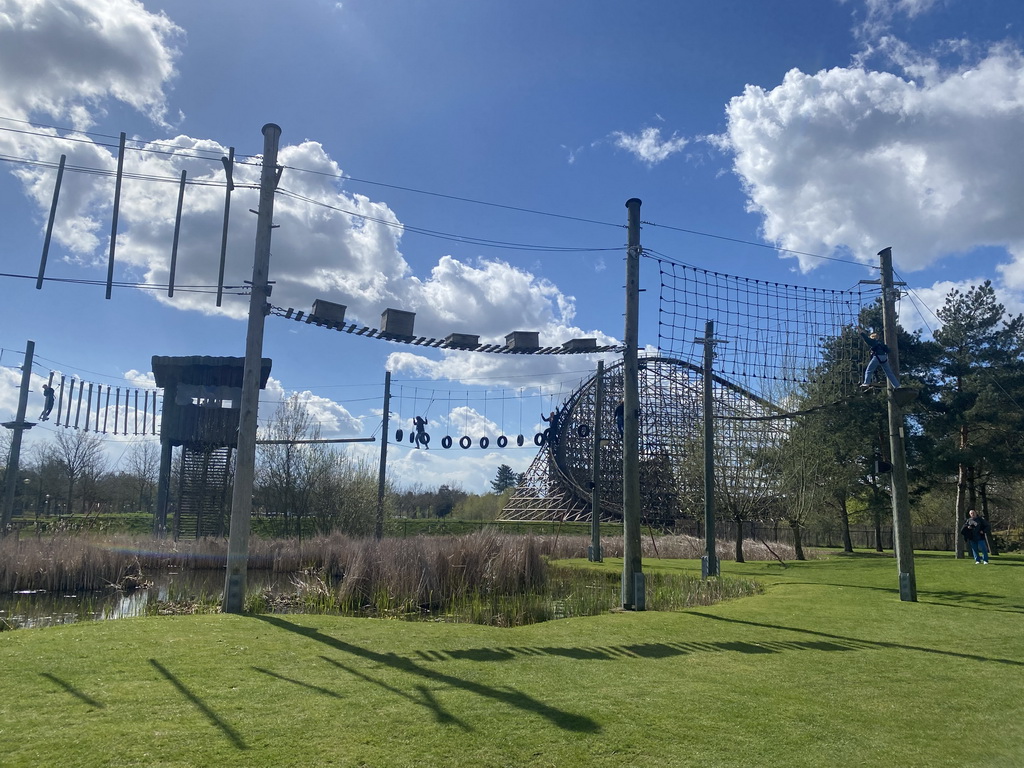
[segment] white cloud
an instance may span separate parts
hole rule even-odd
[[[942,325],[936,314],[944,306],[946,297],[952,289],[966,291],[973,285],[981,284],[983,280],[976,279],[957,282],[947,281],[939,281],[928,287],[906,288],[898,306],[898,322],[909,331],[921,330],[927,339]]]
[[[393,450],[388,454],[389,474],[402,478],[403,487],[418,486],[434,488],[444,484],[473,493],[490,492],[490,481],[495,478],[498,467],[502,464],[508,464],[515,472],[525,472],[535,455],[537,449],[493,450],[481,450],[476,447],[464,450],[456,446],[447,450],[436,448],[432,439],[430,450]]]
[[[0,369],[0,415],[4,416],[4,421],[15,420],[17,412],[22,374],[18,367],[8,367],[4,364]]]
[[[902,15],[911,20],[928,12],[937,4],[937,0],[865,0],[865,17],[862,23],[856,27],[855,32],[861,40],[872,40],[881,37],[889,28],[898,15]]]
[[[130,386],[140,389],[157,389],[154,373],[150,372],[143,373],[132,369],[124,373],[124,377],[128,382]]]
[[[689,141],[674,134],[669,139],[662,139],[660,128],[647,127],[637,134],[630,134],[623,132],[614,132],[612,136],[616,147],[626,150],[649,166],[657,165],[672,155],[682,151]]]
[[[8,116],[42,114],[71,122],[79,128],[87,128],[92,122],[90,111],[112,96],[161,123],[166,113],[165,86],[174,74],[174,65],[178,52],[172,45],[183,33],[166,15],[150,13],[136,0],[5,0],[0,15],[0,68],[4,81],[0,94],[0,113]]]
[[[1018,139],[1024,110],[1024,59],[1018,51],[1002,48],[992,50],[974,66],[951,72],[918,59],[916,71],[926,76],[919,82],[888,73],[842,67],[809,75],[793,69],[772,91],[750,85],[727,106],[728,130],[717,142],[734,153],[734,171],[741,177],[749,198],[749,209],[763,215],[763,236],[786,249],[824,254],[844,247],[866,262],[881,248],[891,244],[902,269],[924,268],[945,255],[984,245],[1003,246],[1024,253],[1024,222],[1016,208],[1024,195],[1024,147]],[[818,261],[801,256],[801,268],[812,269]]]
[[[260,393],[260,421],[265,424],[272,418],[278,406],[288,400],[291,396],[296,395],[309,414],[313,422],[320,426],[322,438],[334,438],[364,436],[364,423],[362,419],[352,414],[344,405],[328,398],[316,395],[309,391],[298,392],[286,390],[278,379],[269,376],[266,388]]]
[[[399,249],[403,226],[388,206],[340,188],[341,169],[315,141],[281,148],[278,159],[285,167],[275,204],[270,275],[274,283],[273,305],[309,311],[315,299],[322,298],[348,306],[346,319],[379,328],[381,313],[389,307],[416,313],[415,334],[442,338],[452,332],[480,335],[485,343],[501,341],[512,330],[538,330],[545,346],[559,345],[570,338],[595,335],[572,326],[576,302],[550,282],[500,260],[483,260],[471,265],[443,255],[425,278],[416,277]],[[175,270],[175,296],[158,291],[153,298],[176,308],[245,317],[249,300],[228,293],[220,309],[209,292],[190,292],[187,287],[216,285],[224,209],[224,170],[220,160],[228,149],[214,141],[180,135],[163,142],[138,145],[138,151],[126,151],[116,257],[127,278],[158,286],[168,283],[180,173],[184,169],[191,184],[186,186]],[[111,178],[66,173],[55,236],[95,278],[104,273],[112,191]],[[238,287],[251,277],[256,218],[248,211],[258,205],[259,165],[236,163],[225,271],[225,284]],[[94,144],[36,137],[20,151],[39,155],[56,152],[55,143],[75,154],[73,164],[110,170],[116,165],[109,151]],[[42,214],[48,209],[55,171],[28,165],[18,173]],[[615,343],[599,333],[599,344]]]

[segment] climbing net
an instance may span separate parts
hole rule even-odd
[[[715,344],[714,372],[738,385],[784,407],[797,394],[805,406],[853,395],[868,357],[868,349],[856,331],[866,308],[877,300],[879,289],[860,284],[849,290],[832,290],[791,285],[729,275],[684,265],[668,259],[660,259],[659,353],[702,365],[704,346],[695,340],[705,337],[706,321],[713,321]]]
[[[713,322],[714,341],[715,471],[716,505],[735,521],[775,516],[779,505],[793,491],[784,489],[784,477],[793,474],[792,428],[800,416],[833,407],[859,394],[858,386],[870,353],[858,330],[878,307],[879,288],[860,283],[850,290],[829,290],[733,276],[660,259],[659,348],[662,354],[689,361],[702,371],[708,320]],[[735,409],[723,382],[748,395],[760,408]]]
[[[774,517],[787,497],[781,479],[788,470],[789,439],[795,418],[860,395],[857,389],[869,352],[856,330],[870,314],[879,291],[860,287],[845,291],[798,287],[704,270],[660,259],[661,289],[658,356],[639,359],[639,462],[642,516],[647,522],[668,526],[676,519],[701,517],[704,503],[704,341],[708,320],[713,321],[714,361],[711,384],[714,413],[714,454],[716,506],[724,517],[739,521]],[[592,488],[598,487],[601,518],[614,521],[622,517],[622,441],[615,429],[615,408],[623,399],[623,373],[621,363],[604,370],[602,406],[596,407],[596,376],[583,383],[562,405],[562,430],[558,443],[545,445],[502,513],[509,519],[589,520]],[[601,430],[597,459],[602,471],[594,473],[594,428]]]

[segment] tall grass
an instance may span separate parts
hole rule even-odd
[[[586,557],[590,537],[578,536],[500,534],[489,528],[462,536],[417,537],[376,540],[333,534],[306,539],[250,540],[249,568],[283,574],[318,572],[330,583],[346,575],[345,600],[355,603],[382,588],[388,594],[417,594],[419,603],[432,603],[434,594],[457,594],[469,585],[483,585],[488,589],[507,592],[513,579],[526,586],[536,579],[542,558],[567,559]],[[140,583],[146,575],[170,569],[183,570],[222,569],[226,562],[227,540],[214,538],[177,542],[143,535],[65,535],[16,539],[13,535],[0,539],[0,594],[29,589],[52,591],[88,591]],[[643,557],[698,559],[704,554],[704,540],[688,536],[644,537]],[[747,560],[770,560],[775,556],[760,542],[745,542],[744,552]],[[604,537],[602,544],[605,557],[622,557],[621,537]],[[773,542],[770,549],[784,560],[796,557],[791,546]],[[718,556],[725,561],[732,558],[732,542],[719,542]]]

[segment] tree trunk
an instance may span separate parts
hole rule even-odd
[[[977,481],[976,483],[977,473],[974,465],[967,465],[967,508],[978,510],[978,502]]]
[[[989,517],[987,491],[987,485],[981,482],[978,486],[978,492],[980,499],[980,512],[981,516],[989,525],[989,533],[986,539],[988,546],[990,556],[997,556],[999,553],[996,546],[992,523]]]
[[[735,561],[738,563],[744,563],[745,561],[743,554],[743,542],[744,538],[743,527],[743,520],[737,517],[735,521],[736,525],[735,554]]]
[[[877,491],[875,492],[875,502],[873,511],[875,540],[875,550],[878,552],[883,552],[884,548],[882,542],[882,531],[881,524],[882,516]]]
[[[954,533],[955,547],[955,558],[962,559],[965,553],[965,544],[960,532],[964,524],[966,513],[966,490],[967,484],[966,480],[967,468],[963,463],[958,466],[958,474],[955,507]]]
[[[801,532],[800,525],[794,521],[790,521],[790,526],[792,530],[794,543],[795,554],[797,561],[802,561],[806,560],[802,544]]]
[[[848,500],[848,496],[845,490],[837,492],[836,497],[838,505],[843,543],[844,552],[849,553],[853,552],[852,538],[851,536],[848,509],[847,504]]]

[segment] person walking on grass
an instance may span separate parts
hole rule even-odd
[[[987,535],[989,531],[988,523],[972,508],[968,514],[968,518],[961,530],[961,533],[965,540],[976,564],[989,564],[989,553],[987,543]]]

